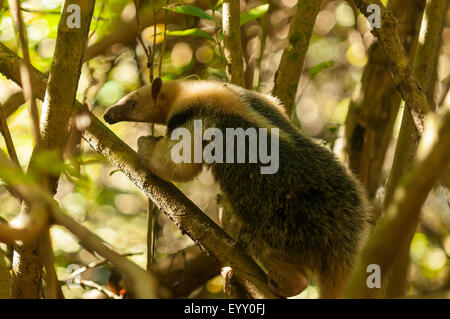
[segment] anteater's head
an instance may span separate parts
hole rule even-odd
[[[105,121],[112,124],[123,121],[146,122],[160,124],[166,124],[172,115],[184,108],[201,104],[209,105],[212,113],[222,109],[235,110],[237,113],[242,112],[241,102],[236,94],[221,82],[212,81],[190,80],[176,80],[163,83],[160,78],[156,78],[151,85],[145,86],[124,96],[118,103],[108,109],[104,116]],[[214,104],[215,108],[211,107]]]
[[[156,78],[151,85],[147,85],[126,95],[115,104],[108,109],[104,116],[105,121],[110,124],[112,124],[123,121],[146,122],[164,124],[166,119],[169,92],[174,85],[173,82],[163,83],[160,78]]]

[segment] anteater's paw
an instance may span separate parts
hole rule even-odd
[[[156,143],[163,137],[145,136],[140,136],[137,141],[138,151],[138,155],[141,160],[148,160],[151,156],[156,145]]]
[[[269,289],[275,294],[284,297],[291,297],[297,295],[307,288],[308,284],[308,280],[301,272],[298,272],[289,274],[289,277],[282,276],[278,273],[279,274],[269,273],[267,276]]]

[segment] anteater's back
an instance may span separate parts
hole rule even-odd
[[[227,197],[234,212],[243,225],[239,239],[257,258],[277,250],[290,263],[298,264],[305,268],[319,274],[321,291],[329,291],[329,296],[334,296],[334,291],[341,290],[344,281],[352,267],[368,226],[368,216],[364,196],[357,180],[339,163],[334,154],[302,134],[265,96],[229,85],[252,111],[266,119],[270,126],[279,128],[279,168],[275,174],[261,174],[260,168],[265,165],[259,162],[254,164],[248,163],[248,147],[245,164],[217,163],[211,164],[213,173]],[[261,127],[261,121],[235,116],[223,116],[209,113],[211,124],[225,132],[227,128],[238,128]],[[268,130],[268,152],[270,152],[270,130]],[[231,142],[224,137],[224,146]]]
[[[234,163],[221,163],[213,162],[208,165],[232,209],[240,227],[238,239],[268,270],[268,277],[277,282],[271,286],[282,295],[296,294],[308,284],[304,279],[309,270],[318,275],[322,297],[338,297],[351,270],[368,226],[368,216],[364,196],[359,184],[336,159],[333,153],[312,141],[293,126],[282,110],[279,102],[270,97],[231,85],[225,85],[201,82],[189,82],[190,100],[182,99],[168,120],[168,133],[177,127],[192,127],[195,120],[202,119],[202,131],[208,128],[218,128],[223,134],[223,153],[225,158],[228,151],[227,146],[234,144]],[[227,137],[226,131],[230,129],[240,128],[242,132],[250,128],[256,129],[256,141],[260,138],[259,128],[266,129],[267,149],[257,148],[258,161],[250,164],[249,144],[245,148],[245,163],[237,163],[238,144],[234,136]],[[269,174],[262,174],[261,168],[270,165],[261,161],[261,151],[266,151],[265,156],[277,149],[279,154],[271,159],[277,161],[276,170]],[[277,143],[271,143],[273,134],[277,135]],[[295,277],[302,282],[297,285],[293,284]],[[209,86],[209,92],[197,89]],[[197,98],[195,94],[204,98]]]

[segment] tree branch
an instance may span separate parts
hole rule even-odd
[[[21,67],[21,83],[23,90],[24,95],[26,99],[30,101],[30,107],[33,131],[34,136],[35,140],[35,144],[38,145],[41,140],[39,124],[39,117],[34,93],[33,88],[31,81],[31,64],[28,46],[27,34],[24,25],[21,11],[19,10],[20,6],[19,0],[10,0],[8,1],[11,14],[14,18],[16,29],[19,35],[22,51],[24,59],[23,60],[24,62]]]
[[[391,70],[392,77],[395,84],[409,108],[419,135],[423,134],[423,121],[425,114],[431,110],[431,108],[424,92],[421,88],[413,74],[406,51],[402,44],[397,25],[397,20],[393,14],[383,6],[380,0],[354,0],[354,2],[363,14],[368,18],[372,13],[366,9],[371,4],[379,5],[381,12],[381,28],[372,28],[372,33],[376,36],[388,59]]]
[[[438,179],[448,169],[450,161],[448,154],[450,147],[450,112],[448,111],[437,120],[441,125],[433,147],[427,154],[417,158],[410,171],[404,175],[399,183],[392,201],[385,210],[385,215],[381,218],[377,227],[363,251],[359,265],[355,270],[346,291],[345,296],[351,298],[371,298],[377,294],[378,289],[370,289],[366,284],[367,274],[366,269],[369,264],[376,264],[380,266],[382,283],[391,269],[395,257],[399,252],[401,248],[409,239],[415,231],[422,206],[432,188]]]
[[[20,164],[18,158],[10,132],[7,122],[5,114],[5,110],[4,106],[0,106],[0,129],[1,133],[3,136],[8,152],[9,155],[12,161],[20,168]]]
[[[423,44],[419,46],[417,54],[414,61],[414,72],[419,84],[427,94],[428,101],[433,105],[433,94],[435,85],[433,81],[433,73],[437,69],[442,33],[445,21],[445,16],[447,12],[448,0],[432,0],[429,5],[426,11],[428,25],[426,31],[425,39]],[[410,167],[415,156],[420,137],[414,126],[413,118],[407,109],[409,105],[407,103],[404,112],[396,149],[392,166],[386,187],[385,198],[383,205],[387,207],[392,199],[399,180]],[[410,238],[405,240],[405,244],[399,255],[404,257],[395,262],[393,269],[395,273],[391,278],[388,288],[386,292],[388,298],[403,296],[407,288],[407,270],[409,262],[409,250],[410,242],[412,238],[412,233]],[[417,225],[418,220],[415,221]]]
[[[228,82],[244,87],[243,66],[240,27],[240,0],[223,0],[222,12],[223,22],[222,22],[224,37],[224,51],[226,59],[226,69]]]
[[[284,49],[278,70],[275,75],[275,83],[272,94],[280,99],[280,100],[290,116],[295,103],[296,93],[306,54],[309,45],[309,41],[314,27],[315,21],[320,9],[322,0],[299,0],[297,6],[296,12],[290,25],[288,37],[288,46]]]
[[[10,292],[11,286],[11,278],[10,274],[5,262],[5,256],[4,252],[0,249],[0,299],[7,299],[11,298]]]
[[[81,65],[87,39],[95,1],[87,0],[67,0],[64,5],[58,28],[57,40],[45,98],[41,96],[43,92],[38,93],[38,90],[45,88],[45,83],[39,83],[34,86],[37,81],[32,74],[34,69],[29,64],[29,81],[33,87],[33,99],[39,97],[44,100],[41,124],[42,124],[41,141],[34,150],[30,160],[29,171],[35,170],[33,162],[41,147],[47,149],[54,149],[61,155],[63,145],[66,139],[68,130],[68,124],[73,111],[72,105],[75,99],[81,69]],[[17,244],[15,255],[21,255],[16,257],[19,262],[13,264],[13,296],[20,298],[40,298],[42,267],[41,248],[37,241],[26,245]],[[67,22],[71,12],[66,9],[71,5],[77,5],[81,8],[80,28],[69,28]],[[51,178],[41,173],[42,187],[55,194],[57,185],[57,177]],[[26,214],[29,208],[26,202],[22,204],[21,214]]]
[[[350,167],[366,187],[367,193],[370,199],[374,197],[375,193],[381,182],[381,175],[386,153],[391,140],[394,123],[400,106],[401,98],[392,80],[387,58],[379,44],[375,42],[369,50],[369,58],[361,80],[361,88],[357,98],[351,101],[345,125],[346,150]],[[426,0],[415,0],[406,7],[403,0],[392,0],[388,2],[388,7],[401,23],[399,27],[399,34],[411,61],[414,59],[423,12]]]
[[[17,240],[23,239],[32,240],[41,234],[41,230],[47,225],[47,212],[51,213],[52,220],[56,223],[68,229],[71,233],[75,235],[84,247],[91,252],[96,252],[110,262],[124,275],[124,279],[129,287],[135,292],[138,298],[154,298],[157,296],[156,291],[156,281],[153,276],[147,273],[146,271],[106,246],[101,239],[75,220],[70,216],[62,211],[58,204],[52,197],[51,193],[44,189],[36,182],[29,179],[27,183],[22,182],[28,178],[10,161],[4,153],[0,150],[0,176],[19,195],[22,200],[28,204],[32,212],[28,215],[30,220],[20,231],[0,224],[0,238],[3,239],[5,235],[14,237],[6,239]],[[57,297],[57,294],[50,296]]]
[[[126,174],[161,210],[170,217],[178,227],[186,233],[206,252],[217,260],[223,265],[233,266],[234,273],[241,285],[251,292],[253,297],[277,298],[267,287],[265,274],[248,255],[243,252],[229,236],[208,217],[177,188],[172,184],[161,180],[142,167],[136,152],[127,145],[105,126],[101,121],[91,114],[91,125],[83,134],[83,138],[96,150]],[[18,79],[18,66],[21,60],[0,42],[0,72],[17,83]],[[33,82],[45,81],[45,76],[34,68],[32,74]],[[75,102],[74,111],[80,111],[84,108],[79,102]],[[36,90],[37,97],[43,98],[45,92]]]
[[[186,297],[195,289],[204,284],[208,280],[220,273],[220,265],[213,259],[202,252],[198,246],[191,246],[175,256],[174,255],[168,256],[158,261],[152,270],[158,278],[159,282],[172,291],[172,297]]]

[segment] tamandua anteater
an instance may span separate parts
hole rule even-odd
[[[309,139],[289,121],[280,103],[276,98],[215,81],[177,80],[163,83],[158,77],[151,85],[145,86],[127,95],[105,113],[104,119],[111,124],[121,121],[137,121],[163,124],[167,126],[167,134],[163,137],[142,137],[138,139],[139,153],[144,164],[157,176],[167,181],[189,181],[200,173],[203,164],[209,167],[222,192],[240,224],[238,241],[267,270],[269,287],[276,293],[282,296],[296,295],[307,287],[309,273],[317,275],[321,298],[338,298],[351,271],[369,225],[369,216],[364,194],[357,180],[338,162],[333,153]],[[260,141],[266,139],[268,148],[272,146],[272,153],[278,151],[278,158],[271,158],[278,163],[272,165],[272,172],[262,174],[262,168],[269,165],[260,155],[256,161],[249,149],[245,150],[245,161],[237,163],[239,152],[236,135],[225,134],[230,129],[243,128],[249,145],[252,138]],[[190,151],[183,149],[185,163],[173,159],[173,148],[179,143],[180,133],[174,141],[171,136],[181,128],[187,129],[192,139]],[[223,139],[207,160],[204,156],[199,159],[195,150],[196,129],[201,131],[201,148],[208,141]],[[195,126],[201,119],[201,127]]]

